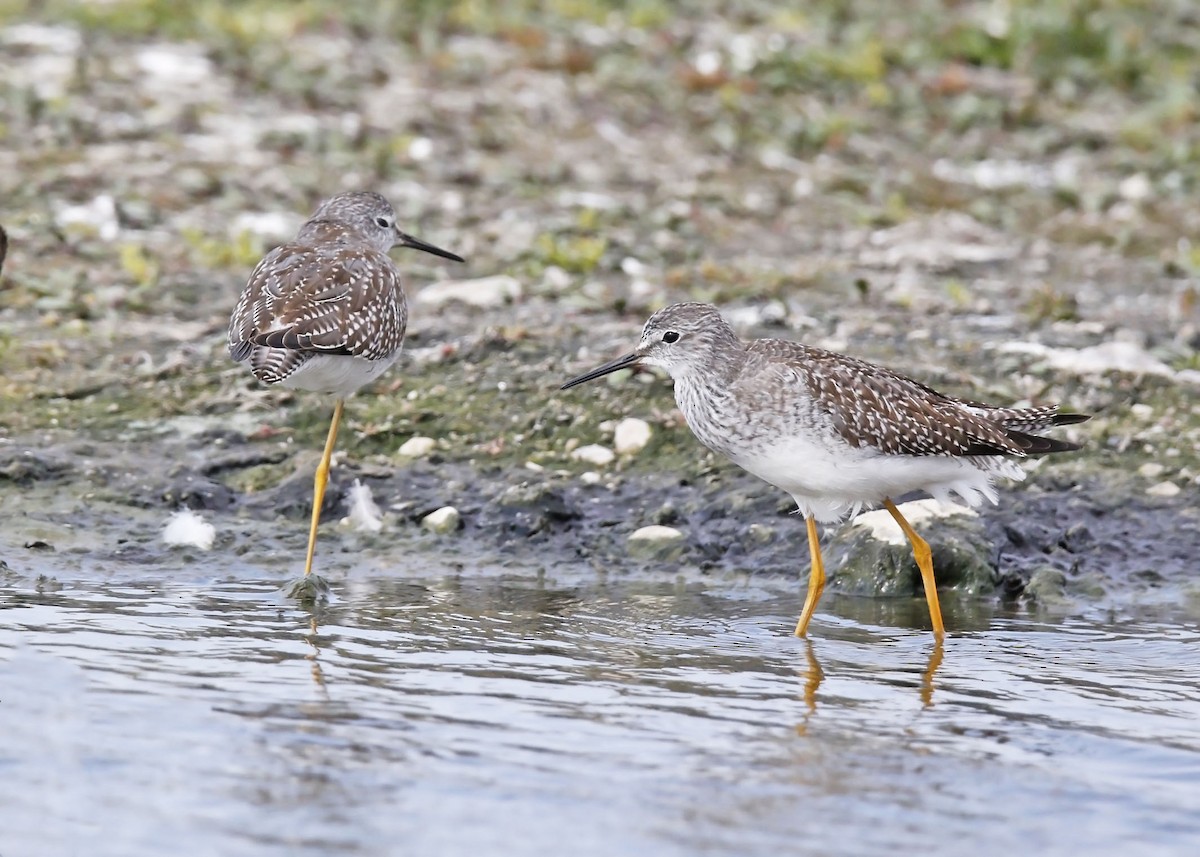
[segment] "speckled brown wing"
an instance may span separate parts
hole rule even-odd
[[[806,386],[815,405],[827,414],[835,430],[854,448],[868,446],[886,454],[967,456],[982,455],[1023,455],[1025,450],[1002,426],[976,414],[952,400],[911,379],[879,366],[832,352],[780,340],[761,340],[750,343],[750,353],[769,362],[782,364],[798,374]]]
[[[408,319],[398,273],[389,256],[367,247],[341,247],[329,253],[298,245],[282,245],[263,258],[252,274],[230,321],[229,338],[230,355],[237,361],[248,361],[255,375],[268,384],[281,382],[315,354],[345,355],[371,360],[387,359],[400,348]]]
[[[946,395],[912,379],[906,379],[918,386],[934,399],[946,402],[966,409],[990,422],[997,423],[1006,429],[1017,432],[1032,432],[1055,426],[1074,424],[1090,419],[1090,415],[1083,414],[1061,413],[1059,405],[1040,406],[1024,408],[1004,407],[996,406]]]

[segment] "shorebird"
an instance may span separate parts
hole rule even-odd
[[[325,447],[315,475],[313,503],[304,572],[306,580],[311,573],[318,525],[334,445],[346,398],[387,370],[399,357],[407,324],[407,304],[398,270],[387,253],[394,246],[409,247],[462,263],[465,259],[399,231],[392,205],[380,194],[365,192],[342,193],[321,203],[293,240],[269,252],[254,269],[233,312],[228,331],[229,352],[234,360],[247,365],[262,383],[333,394],[336,399]]]
[[[646,323],[638,346],[631,352],[565,383],[562,390],[637,364],[662,367],[673,378],[675,399],[690,429],[701,443],[767,482],[790,493],[806,521],[811,564],[807,595],[794,634],[804,637],[826,581],[816,525],[839,522],[868,506],[883,504],[909,539],[921,574],[934,633],[940,640],[944,633],[929,545],[918,535],[894,503],[894,497],[921,490],[942,501],[954,494],[969,506],[998,501],[993,478],[1023,479],[1019,460],[1028,456],[1079,449],[1078,444],[1037,435],[1038,429],[1087,421],[1089,415],[1060,413],[1057,406],[1021,408],[995,406],[953,398],[889,369],[829,351],[775,338],[742,342],[713,305],[683,302],[655,312]]]

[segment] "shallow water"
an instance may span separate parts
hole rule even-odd
[[[1043,623],[947,603],[947,626],[973,629],[951,635],[941,651],[918,626],[922,604],[826,598],[807,643],[789,635],[800,599],[798,583],[739,579],[615,582],[588,575],[455,574],[340,581],[335,602],[314,617],[281,598],[276,581],[235,574],[222,581],[140,570],[137,577],[66,580],[58,591],[38,592],[29,580],[0,589],[0,854],[369,854],[938,854],[1192,854],[1200,837],[1200,624],[1187,614],[1093,615]]]

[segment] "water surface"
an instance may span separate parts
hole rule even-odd
[[[800,598],[798,585],[771,580],[604,581],[593,575],[430,574],[341,581],[335,603],[313,615],[282,599],[277,582],[244,575],[207,579],[145,574],[71,580],[52,592],[15,582],[0,591],[0,854],[512,854],[516,855],[605,854],[1193,854],[1200,841],[1200,629],[1189,614],[1162,609],[1131,617],[1101,612],[1049,622],[947,604],[947,626],[962,627],[940,650],[917,625],[923,604],[827,598],[808,643],[790,636]]]

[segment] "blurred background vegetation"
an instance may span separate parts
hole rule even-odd
[[[286,230],[244,220],[246,213],[306,212],[315,200],[348,186],[382,187],[430,237],[471,257],[470,276],[510,272],[532,297],[577,308],[638,315],[668,299],[689,296],[723,303],[806,295],[823,314],[885,290],[900,305],[926,300],[897,288],[906,267],[872,244],[913,238],[876,232],[897,226],[929,230],[935,243],[971,240],[1001,246],[989,271],[954,262],[918,271],[952,312],[981,307],[985,277],[1004,285],[987,300],[1004,299],[1036,326],[1065,320],[1132,321],[1128,306],[1145,292],[1162,298],[1143,327],[1161,338],[1196,313],[1200,223],[1200,7],[1189,0],[935,0],[772,2],[757,0],[409,0],[392,4],[354,0],[95,0],[0,0],[0,217],[14,235],[13,257],[0,288],[0,348],[7,396],[89,389],[62,368],[119,376],[129,368],[129,319],[145,321],[139,344],[153,355],[165,335],[191,342],[213,367],[224,368],[220,327],[238,288],[261,251]],[[187,389],[154,400],[156,407],[193,408],[200,392]],[[1165,355],[1179,368],[1198,362],[1186,336]],[[1041,268],[1020,268],[1033,249]]]

